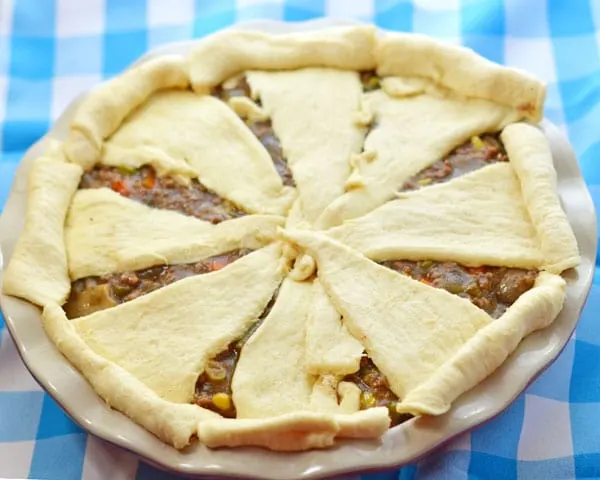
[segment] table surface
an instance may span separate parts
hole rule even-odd
[[[493,61],[526,69],[548,82],[548,95],[545,114],[570,137],[597,208],[600,201],[600,85],[600,2],[583,0],[447,0],[269,0],[167,0],[0,0],[0,206],[5,203],[16,167],[26,149],[47,131],[51,123],[75,96],[108,77],[116,75],[148,49],[165,43],[200,37],[239,21],[264,18],[297,21],[327,16],[368,21],[388,29],[423,33],[470,47]],[[600,276],[598,272],[576,333],[558,360],[501,416],[416,463],[397,471],[356,477],[366,479],[399,479],[526,478],[539,479],[600,478],[600,328],[596,325],[600,312]],[[133,456],[89,436],[69,420],[52,399],[40,389],[23,366],[0,317],[0,477],[50,479],[139,479],[174,478],[141,463]]]

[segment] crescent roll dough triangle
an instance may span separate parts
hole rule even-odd
[[[338,225],[345,220],[363,215],[393,197],[395,193],[409,178],[441,158],[458,145],[474,135],[498,130],[511,121],[516,121],[515,111],[487,100],[469,99],[443,94],[434,90],[431,95],[422,90],[415,95],[395,98],[380,90],[367,95],[366,105],[374,116],[375,125],[365,139],[364,150],[374,156],[360,165],[353,175],[354,186],[348,186],[348,192],[334,202],[324,211],[316,224],[321,228]]]
[[[43,310],[42,323],[45,331],[62,353],[83,375],[107,404],[123,413],[156,435],[162,440],[171,444],[177,448],[182,448],[190,444],[190,439],[196,432],[198,422],[212,418],[218,418],[218,414],[191,404],[174,403],[165,400],[136,377],[114,362],[97,353],[87,345],[77,331],[74,322],[70,321],[58,304],[49,303]]]
[[[307,316],[312,294],[311,283],[300,283],[287,279],[282,284],[272,309],[261,325],[244,346],[237,364],[232,382],[233,400],[236,406],[237,418],[265,418],[292,412],[310,409],[309,401],[315,379],[306,372],[304,357],[304,343]]]
[[[479,331],[450,359],[423,383],[407,394],[397,408],[400,413],[421,413],[437,415],[444,413],[450,408],[452,402],[462,393],[472,388],[497,369],[516,348],[522,339],[534,331],[549,326],[561,311],[564,301],[565,280],[558,275],[542,272],[537,277],[534,287],[522,295],[500,318]]]
[[[140,380],[165,400],[180,403],[189,403],[193,397],[196,380],[204,368],[205,361],[225,349],[231,341],[241,336],[262,312],[282,278],[282,269],[279,246],[275,244],[245,256],[219,271],[187,278],[134,300],[72,321],[78,333],[91,349],[120,366]]]
[[[69,259],[69,268],[72,279],[115,272],[140,269],[163,263],[188,263],[239,248],[259,248],[274,238],[276,227],[283,224],[283,217],[264,215],[250,215],[222,222],[217,225],[173,211],[155,209],[124,197],[106,188],[80,190],[74,196],[66,223],[65,238]]]
[[[499,162],[448,182],[402,194],[402,198],[387,203],[366,215],[329,230],[328,235],[376,260],[399,259],[426,259],[457,262],[469,265],[502,265],[526,268],[539,267],[544,261],[535,229],[530,220],[527,209],[521,197],[520,184],[511,164]]]
[[[254,213],[286,214],[295,196],[293,189],[284,186],[266,150],[238,116],[226,104],[211,96],[195,94],[189,91],[169,90],[153,94],[138,110],[131,114],[109,140],[106,145],[130,149],[152,147],[162,150],[171,157],[185,159],[196,172],[202,183],[211,190],[232,201],[247,211]]]
[[[323,413],[343,413],[337,401],[337,381],[321,380],[308,370],[306,349],[313,346],[306,342],[307,323],[314,299],[315,293],[312,282],[297,282],[288,278],[283,282],[275,303],[271,311],[257,330],[244,346],[235,370],[232,383],[233,400],[236,406],[237,418],[268,418],[301,411],[317,411]]]
[[[91,168],[100,157],[104,140],[111,136],[119,127],[125,118],[135,109],[145,102],[153,93],[163,89],[176,88],[185,88],[189,86],[188,59],[178,55],[166,55],[148,61],[134,67],[106,83],[95,88],[81,103],[71,124],[69,134],[64,146],[68,159],[86,169]]]
[[[350,156],[361,151],[366,129],[357,125],[355,121],[362,95],[362,86],[357,72],[317,68],[308,68],[299,70],[278,72],[248,72],[247,77],[253,92],[259,96],[264,110],[272,119],[274,130],[281,143],[298,189],[305,220],[313,222],[323,209],[344,192],[344,185],[350,173]]]
[[[363,348],[362,344],[349,333],[342,320],[341,316],[327,295],[319,280],[315,279],[313,283],[313,293],[311,306],[308,313],[306,337],[306,360],[308,369],[312,374],[328,375],[343,375],[353,373],[358,370]]]
[[[337,403],[337,380],[328,375],[343,375],[357,370],[363,347],[344,330],[339,327],[332,337],[320,339],[324,344],[328,342],[335,349],[334,342],[339,341],[343,345],[337,345],[337,362],[331,357],[329,363],[321,357],[323,346],[307,338],[307,326],[315,311],[320,312],[324,293],[320,285],[309,282],[297,282],[288,278],[283,281],[274,306],[261,325],[244,346],[235,370],[232,383],[233,400],[236,406],[237,418],[267,418],[299,411],[313,411],[333,413],[341,413],[345,410]],[[319,378],[319,373],[310,363],[312,359],[327,376]]]

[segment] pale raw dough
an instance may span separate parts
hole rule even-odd
[[[553,167],[552,156],[548,143],[543,133],[534,126],[522,123],[506,126],[502,134],[502,139],[514,169],[520,179],[522,195],[530,217],[536,228],[544,261],[544,268],[550,272],[558,274],[579,264],[580,260],[577,242],[573,231],[563,210],[558,197],[556,185],[556,172]]]
[[[198,95],[188,91],[171,90],[154,94],[141,108],[128,118],[107,144],[134,150],[139,147],[151,146],[163,150],[169,157],[186,160],[196,172],[201,183],[221,196],[230,200],[247,211],[257,213],[285,214],[290,207],[295,195],[293,189],[284,187],[269,155],[260,142],[239,117],[224,103],[214,97]]]
[[[260,106],[251,99],[246,97],[241,96],[239,97],[228,98],[227,103],[236,113],[239,116],[243,119],[255,122],[264,121],[268,119],[268,116]]]
[[[360,163],[360,170],[352,177],[353,184],[348,185],[348,192],[329,205],[316,223],[320,229],[338,225],[344,221],[364,214],[393,197],[409,178],[445,156],[454,148],[474,135],[496,131],[517,118],[514,111],[490,101],[473,99],[467,100],[453,96],[421,94],[404,98],[392,98],[380,90],[367,95],[368,108],[374,113],[376,125],[365,139],[364,150],[375,155],[373,161]],[[360,188],[356,188],[356,175],[360,177]]]
[[[11,260],[3,276],[3,289],[5,294],[21,297],[39,306],[43,306],[49,303],[63,303],[69,295],[70,287],[67,265],[67,253],[63,236],[63,227],[71,199],[77,188],[82,172],[81,166],[67,163],[59,149],[33,161],[29,175],[27,190],[27,205],[24,228],[12,254]]]
[[[190,75],[193,89],[202,93],[241,72],[248,70],[290,70],[316,66],[352,70],[367,70],[375,67],[374,50],[375,30],[372,26],[333,27],[325,31],[301,32],[276,35],[271,35],[256,31],[228,30],[215,34],[192,50],[190,57]]]
[[[72,320],[75,329],[92,350],[123,368],[140,380],[164,400],[179,403],[188,403],[193,399],[195,383],[207,360],[226,348],[230,342],[240,337],[256,321],[271,298],[282,276],[278,245],[274,244],[239,259],[219,271],[187,278],[115,307]]]
[[[466,97],[472,97],[490,100],[517,110],[522,118],[527,118],[537,122],[542,119],[546,90],[546,86],[538,79],[527,72],[496,64],[478,55],[471,49],[442,43],[424,35],[401,33],[386,33],[377,44],[377,72],[384,76],[414,76],[428,79],[446,88],[454,91]]]
[[[350,156],[361,151],[366,129],[356,125],[353,119],[359,109],[362,95],[362,86],[357,72],[317,68],[307,68],[299,70],[275,72],[247,72],[247,78],[254,94],[260,98],[264,111],[271,117],[274,131],[279,140],[295,181],[302,204],[303,214],[306,221],[313,222],[328,204],[344,193],[344,185],[350,173]]]
[[[91,168],[99,159],[103,141],[115,132],[126,117],[150,97],[156,91],[169,88],[185,88],[189,86],[188,65],[187,59],[176,55],[160,57],[143,63],[132,68],[114,79],[95,88],[81,103],[72,121],[69,134],[65,144],[65,150],[69,160],[87,169]]]
[[[232,381],[232,394],[237,413],[237,418],[267,418],[295,412],[311,410],[311,395],[317,378],[307,372],[305,356],[306,325],[313,294],[311,282],[296,282],[286,278],[281,286],[277,299],[272,309],[255,333],[245,345],[241,352]]]
[[[275,236],[277,227],[283,225],[284,217],[264,215],[250,215],[222,222],[217,225],[173,211],[152,208],[124,197],[106,188],[80,190],[74,196],[66,223],[65,234],[69,263],[69,272],[73,280],[84,277],[145,268],[159,264],[191,263],[232,250],[242,248],[256,249],[270,242]]]
[[[289,274],[289,277],[294,280],[300,282],[308,279],[314,274],[316,269],[316,265],[313,258],[307,255],[299,255],[295,257],[292,269]]]
[[[319,412],[336,413],[356,413],[359,409],[359,407],[349,412],[346,411],[341,408],[342,403],[342,399],[338,397],[338,392],[339,378],[335,375],[322,375],[316,377],[312,386],[312,390],[309,401],[310,409],[311,410]],[[305,352],[308,347],[310,345],[305,345]]]
[[[298,412],[272,418],[250,419],[220,419],[201,422],[198,426],[198,437],[201,442],[212,448],[226,446],[230,447],[243,446],[261,446],[278,451],[300,451],[315,448],[323,448],[332,446],[339,431],[339,426],[331,415],[308,412]]]
[[[313,289],[311,305],[308,314],[306,338],[306,360],[308,371],[313,374],[324,375],[343,375],[353,373],[358,370],[362,353],[364,349],[361,343],[350,334],[343,323],[340,315],[326,293],[318,279],[313,282]]]
[[[61,352],[83,375],[109,406],[120,411],[164,441],[178,448],[183,448],[190,443],[190,439],[196,432],[198,422],[221,417],[216,414],[195,405],[169,402],[163,399],[136,377],[111,360],[93,351],[77,332],[75,324],[67,319],[63,310],[56,303],[50,303],[43,309],[42,322],[45,331]]]
[[[361,390],[355,383],[347,381],[341,381],[338,385],[338,393],[340,397],[340,402],[339,402],[341,410],[347,413],[357,412],[360,408],[360,404]]]
[[[391,390],[401,399],[430,379],[435,372],[457,354],[475,333],[492,322],[489,315],[466,300],[443,290],[433,288],[371,261],[341,244],[329,239],[323,234],[297,230],[288,232],[286,236],[297,243],[316,259],[321,283],[339,312],[343,315],[344,323],[352,335],[362,343],[373,362],[388,379]]]
[[[450,409],[451,404],[461,393],[470,389],[479,383],[498,368],[517,347],[521,340],[532,332],[546,327],[552,323],[561,310],[564,302],[565,281],[562,277],[541,271],[533,288],[525,293],[498,319],[479,331],[462,347],[460,351],[440,368],[425,382],[407,394],[398,405],[397,410],[402,413],[441,415]]]
[[[180,183],[184,185],[189,185],[192,179],[198,176],[196,170],[191,167],[184,159],[171,157],[159,148],[152,146],[137,146],[133,148],[125,148],[114,144],[106,143],[104,147],[100,161],[101,164],[112,167],[119,167],[128,170],[137,169],[145,165],[149,165],[153,167],[159,176],[171,176]]]
[[[301,198],[296,198],[289,211],[286,220],[286,227],[296,227],[299,225],[306,224],[304,217],[302,206]]]
[[[262,446],[277,451],[299,451],[332,446],[336,437],[363,438],[377,438],[384,434],[390,423],[386,408],[374,408],[349,415],[331,415],[313,412],[297,412],[266,419],[220,419],[201,421],[198,427],[198,437],[200,441],[210,447]]]
[[[244,346],[241,352],[232,381],[232,395],[238,419],[261,418],[271,418],[296,412],[311,411],[334,414],[350,413],[348,403],[343,407],[338,403],[337,392],[339,377],[357,370],[363,347],[338,325],[336,337],[327,339],[331,345],[337,340],[345,341],[345,346],[338,346],[337,353],[350,353],[350,359],[323,358],[323,346],[313,341],[306,341],[309,318],[314,312],[315,303],[322,304],[324,292],[318,284],[315,288],[312,282],[297,282],[287,278],[282,284],[274,306],[261,325]],[[312,357],[316,359],[322,372],[315,372],[308,363]],[[316,352],[309,351],[314,347]]]
[[[400,259],[454,261],[469,265],[501,265],[524,268],[538,268],[545,263],[535,229],[530,220],[529,213],[521,195],[521,185],[510,162],[490,165],[447,182],[404,193],[401,198],[387,203],[366,215],[347,222],[328,231],[329,236],[377,261]]]

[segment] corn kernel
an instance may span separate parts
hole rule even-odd
[[[212,403],[220,410],[225,411],[230,409],[232,404],[231,402],[231,398],[228,394],[224,393],[217,393],[212,396]]]
[[[480,150],[484,148],[484,143],[482,139],[478,136],[473,136],[471,139],[471,143],[475,149],[476,149]]]
[[[360,403],[361,409],[365,409],[369,408],[374,407],[378,404],[374,396],[371,392],[367,391],[363,391],[361,394]]]

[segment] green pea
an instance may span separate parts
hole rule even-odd
[[[463,293],[465,289],[465,287],[462,283],[458,282],[449,282],[444,285],[443,286],[444,289],[451,293],[456,294]]]
[[[124,175],[128,175],[137,172],[138,169],[136,167],[127,165],[122,165],[118,167],[118,172]]]
[[[425,260],[425,261],[420,262],[420,267],[424,269],[428,269],[433,265],[433,261],[429,260]]]
[[[381,87],[380,77],[374,75],[370,77],[364,82],[364,87],[366,91],[370,91],[375,90]]]
[[[391,426],[395,426],[400,424],[412,418],[411,414],[402,413],[398,413],[396,408],[398,403],[397,401],[392,401],[386,405],[391,422]]]

